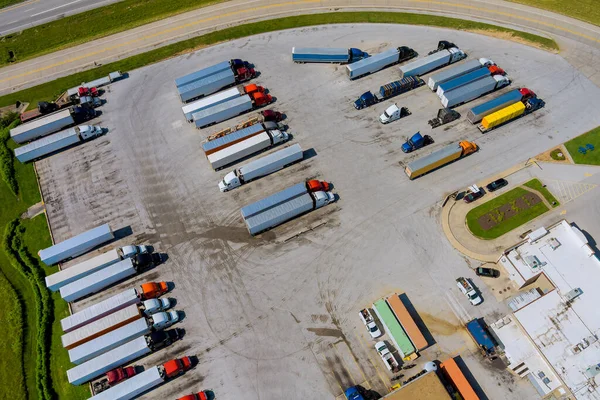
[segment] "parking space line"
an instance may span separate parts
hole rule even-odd
[[[385,378],[382,377],[381,370],[377,365],[382,364],[377,362],[373,362],[372,354],[369,350],[369,346],[367,345],[366,347],[367,349],[366,354],[367,352],[367,357],[369,362],[373,367],[377,373],[378,378],[380,379],[383,384],[387,387],[386,380]],[[359,335],[359,339],[361,343],[366,345],[367,343],[363,337]],[[386,375],[385,371],[383,376],[387,377],[387,373]],[[372,345],[370,349],[374,349]],[[390,379],[388,378],[387,378],[388,381]]]
[[[351,371],[346,364],[340,352],[337,348],[337,343],[333,343],[332,346],[333,347],[341,362],[344,368],[347,372],[349,376],[353,377]],[[367,379],[359,364],[358,364],[355,359],[354,362],[361,375],[363,379],[363,381],[367,381]],[[342,342],[347,348],[348,346],[345,342]],[[350,349],[347,350],[350,352]]]

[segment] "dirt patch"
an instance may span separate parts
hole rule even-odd
[[[466,29],[465,31],[487,36],[500,39],[507,40],[526,45],[557,54],[560,52],[555,49],[551,49],[539,43],[527,40],[523,38],[516,36],[512,33],[508,32],[502,32],[486,30],[470,29]]]
[[[542,201],[540,197],[533,193],[528,193],[510,202],[504,204],[479,217],[478,222],[481,228],[485,231],[489,230],[501,223],[534,206]]]
[[[571,162],[567,156],[568,153],[563,144],[552,148],[545,152],[538,155],[534,157],[537,161],[549,162],[563,164],[571,164]],[[561,153],[565,156],[565,160],[559,160],[552,158],[551,153],[559,148]]]

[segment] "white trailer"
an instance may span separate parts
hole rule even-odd
[[[59,243],[45,249],[40,250],[38,254],[42,262],[47,265],[52,265],[67,259],[75,257],[85,253],[104,243],[115,238],[109,224],[104,224]]]
[[[217,170],[233,163],[238,160],[280,143],[287,141],[289,137],[287,133],[276,130],[272,131],[266,131],[211,154],[207,157],[213,169]]]
[[[66,127],[74,124],[75,122],[70,109],[65,109],[20,125],[10,130],[10,136],[16,143],[21,144],[50,134],[58,131]]]
[[[151,331],[145,318],[141,318],[127,324],[93,339],[74,348],[68,350],[70,361],[77,365],[89,360],[97,356],[113,349],[134,339],[148,334]]]
[[[99,270],[73,282],[61,287],[60,290],[61,297],[66,301],[71,302],[93,293],[100,291],[106,287],[122,280],[137,273],[139,268],[135,259],[128,258]]]
[[[193,114],[216,105],[223,103],[229,100],[237,98],[244,94],[241,90],[236,87],[216,93],[216,94],[209,96],[188,104],[182,107],[182,111],[185,117],[188,122],[193,122]]]
[[[436,69],[453,63],[461,60],[465,58],[466,54],[458,48],[453,47],[449,49],[444,49],[422,58],[416,60],[400,67],[401,78],[402,77],[420,76]]]
[[[151,352],[145,336],[135,339],[68,370],[67,375],[69,383],[76,385],[81,385],[115,368],[126,364]]]
[[[399,61],[399,53],[398,49],[391,49],[346,66],[348,77],[351,79],[355,79],[368,74],[373,73]]]
[[[128,400],[136,397],[142,394],[164,382],[164,370],[160,366],[155,366],[147,369],[143,372],[132,377],[119,384],[108,389],[92,397],[88,400]]]
[[[61,339],[63,347],[69,350],[81,345],[116,329],[142,318],[142,314],[137,305],[131,305],[110,315],[108,315],[89,324],[62,335]]]
[[[200,129],[201,128],[227,120],[252,109],[253,107],[253,101],[249,95],[244,95],[233,99],[193,114],[192,117],[195,123],[196,128]]]
[[[67,333],[81,327],[89,324],[101,318],[131,305],[139,304],[141,301],[141,297],[136,289],[132,288],[124,291],[98,303],[92,305],[61,320],[61,326],[64,332]]]
[[[219,188],[221,192],[228,191],[247,183],[253,180],[270,174],[284,168],[286,166],[303,159],[303,152],[299,144],[293,145],[251,162],[237,169],[228,173],[219,184]]]

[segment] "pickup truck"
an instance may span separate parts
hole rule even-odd
[[[397,361],[383,340],[375,344],[375,348],[379,354],[387,368],[389,370],[396,373],[399,369],[399,365]]]
[[[374,319],[369,310],[366,308],[359,311],[359,316],[363,323],[367,328],[372,338],[376,338],[382,335],[382,334],[374,320]]]
[[[478,293],[467,279],[463,277],[460,277],[456,279],[458,287],[461,291],[469,300],[471,304],[475,306],[481,304],[482,300]]]

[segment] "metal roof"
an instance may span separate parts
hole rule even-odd
[[[175,83],[177,87],[183,86],[200,79],[217,73],[231,68],[229,61],[224,61],[217,64],[194,72],[179,78],[175,79]]]
[[[408,168],[412,171],[417,171],[426,166],[440,159],[450,156],[458,151],[462,151],[462,149],[458,143],[456,143],[447,146],[428,155],[407,164]]]
[[[274,194],[270,196],[241,208],[242,217],[245,219],[249,218],[266,209],[271,208],[300,195],[307,193],[306,183],[302,182]]]
[[[250,126],[246,128],[236,131],[213,140],[205,143],[202,146],[204,152],[206,152],[220,147],[224,145],[259,133],[265,131],[265,129],[262,124],[258,123]],[[226,102],[220,104],[226,104]]]

